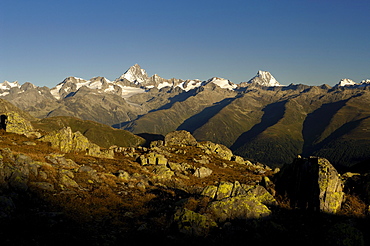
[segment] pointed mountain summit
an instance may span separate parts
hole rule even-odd
[[[264,71],[259,70],[256,76],[251,79],[248,83],[258,84],[258,85],[271,87],[272,86],[281,86],[281,84],[272,76],[270,72]]]
[[[137,83],[141,83],[145,82],[148,78],[148,76],[145,70],[141,68],[138,64],[134,64],[136,65],[130,67],[125,73],[120,76],[117,80],[123,80],[125,79],[131,82]]]

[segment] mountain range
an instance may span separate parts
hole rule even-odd
[[[232,149],[236,154],[274,166],[290,163],[299,153],[305,156],[318,155],[327,158],[337,166],[350,166],[370,159],[370,106],[370,79],[357,83],[349,79],[344,79],[332,87],[328,85],[312,86],[299,84],[281,85],[268,71],[258,71],[257,75],[246,82],[235,84],[226,79],[215,77],[205,81],[197,80],[165,79],[156,74],[150,76],[137,63],[112,82],[104,77],[97,77],[87,80],[81,78],[69,77],[51,89],[47,87],[38,87],[30,83],[6,82],[0,83],[0,97],[8,101],[37,118],[49,118],[59,116],[73,116],[85,120],[91,120],[130,131],[136,134],[144,133],[164,135],[175,130],[186,130],[192,133],[198,141],[210,141],[223,144]]]

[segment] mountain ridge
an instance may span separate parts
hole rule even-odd
[[[149,76],[137,63],[115,80],[111,81],[103,77],[95,77],[88,80],[75,77],[69,77],[51,89],[44,87],[38,87],[28,83],[21,85],[16,82],[8,82],[0,83],[0,97],[7,100],[36,118],[46,118],[60,116],[70,116],[101,123],[130,131],[136,134],[157,134],[164,135],[175,130],[185,130],[191,132],[197,140],[223,144],[242,156],[269,164],[279,166],[292,160],[297,154],[314,155],[318,153],[322,156],[334,160],[334,164],[348,166],[353,165],[370,157],[365,150],[369,143],[368,122],[370,99],[370,84],[368,80],[357,83],[345,78],[333,87],[328,85],[312,86],[299,84],[281,85],[269,72],[260,70],[255,77],[246,82],[235,84],[226,79],[214,77],[206,81],[195,80],[165,79],[156,74]],[[334,147],[341,146],[335,154]],[[348,149],[347,154],[341,153],[344,149]],[[341,159],[340,155],[347,156]]]

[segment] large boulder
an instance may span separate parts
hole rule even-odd
[[[16,112],[8,112],[6,113],[7,117],[7,132],[11,132],[19,134],[27,134],[34,131],[33,127],[29,120],[26,119]]]
[[[227,160],[236,160],[235,157],[230,149],[225,146],[221,144],[217,144],[209,141],[204,141],[206,142],[201,142],[197,144],[197,148],[198,147],[204,150],[206,154],[215,154],[222,159]],[[240,158],[238,158],[238,161],[240,161]]]
[[[241,219],[256,219],[265,217],[271,214],[271,210],[266,206],[271,205],[276,205],[277,203],[274,197],[263,187],[258,185],[256,186],[249,186],[240,184],[237,180],[233,183],[227,182],[222,182],[217,186],[206,186],[201,194],[215,200],[211,201],[207,209],[207,213],[211,214],[216,221],[223,222],[228,220]]]
[[[175,221],[180,232],[189,236],[201,236],[203,237],[208,235],[211,230],[217,226],[216,222],[212,220],[209,216],[200,214],[185,208],[184,209],[180,209],[175,213],[174,217],[174,221]]]
[[[197,145],[197,141],[191,134],[191,133],[184,130],[179,130],[181,131],[175,131],[168,133],[165,137],[165,145],[168,146],[176,145],[181,146],[185,145],[186,146],[193,146]]]
[[[101,151],[100,147],[96,144],[92,143],[82,134],[78,131],[73,133],[70,127],[65,127],[57,131],[54,131],[40,138],[39,141],[50,142],[53,147],[57,148],[66,153],[73,152],[86,152],[87,155],[99,157],[112,158],[115,156],[113,150]]]
[[[209,203],[208,212],[214,216],[216,221],[223,222],[228,220],[241,219],[257,219],[269,216],[271,212],[267,206],[262,203],[253,195],[247,196],[241,196],[231,197]]]
[[[276,187],[278,192],[282,194],[287,194],[291,202],[291,206],[309,210],[320,211],[328,213],[335,213],[339,210],[344,199],[344,194],[343,189],[344,185],[337,171],[326,158],[311,157],[309,158],[298,158],[290,165],[286,165],[276,177]]]

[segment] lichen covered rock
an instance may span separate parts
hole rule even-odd
[[[224,199],[212,202],[208,208],[208,212],[214,216],[217,221],[223,222],[227,220],[242,219],[258,219],[267,216],[271,214],[271,210],[269,210],[267,206],[261,203],[256,197],[252,196],[238,196],[234,197],[231,197]]]
[[[205,142],[198,143],[197,146],[198,147],[204,150],[206,154],[215,154],[221,158],[221,159],[228,160],[234,160],[235,158],[235,157],[230,149],[225,146],[221,144],[217,144],[209,141],[205,141]],[[239,159],[238,159],[239,161],[241,160]]]
[[[31,123],[27,120],[19,115],[18,113],[14,112],[7,112],[6,114],[8,118],[7,119],[8,123],[7,124],[7,132],[10,132],[20,134],[26,134],[30,132],[33,132],[34,130]]]
[[[73,152],[86,152],[87,155],[95,156],[98,157],[113,158],[114,152],[110,151],[105,152],[101,150],[99,146],[95,144],[90,142],[85,136],[78,131],[73,133],[70,127],[66,127],[56,131],[52,132],[40,138],[39,141],[50,142],[53,147],[58,148],[62,151],[66,153]]]
[[[176,131],[168,133],[165,137],[165,146],[170,146],[174,145],[183,146],[181,145],[189,146],[193,146],[197,145],[197,141],[191,134],[191,133],[184,130],[180,130],[182,131]]]
[[[211,229],[217,227],[217,226],[216,222],[212,220],[209,216],[203,215],[184,208],[177,211],[174,216],[174,220],[177,224],[179,231],[189,236],[200,236],[204,237],[207,236]]]
[[[343,190],[344,184],[335,168],[330,163],[327,159],[323,158],[312,157],[308,159],[304,158],[298,158],[290,165],[285,166],[276,179],[277,181],[277,190],[282,194],[287,194],[291,200],[291,206],[312,210],[316,210],[328,213],[335,213],[339,210],[344,199],[344,194]]]

